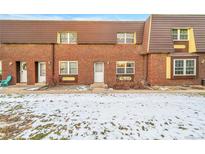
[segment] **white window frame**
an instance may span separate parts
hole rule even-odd
[[[188,41],[189,39],[189,29],[188,28],[174,28],[171,30],[175,30],[173,29],[177,30],[177,39],[172,39],[175,41]],[[180,32],[181,30],[185,30],[186,29],[187,31],[187,39],[180,39]]]
[[[62,75],[78,75],[78,61],[59,61],[59,74]],[[70,63],[72,62],[76,62],[77,64],[77,73],[73,74],[70,73]],[[66,62],[67,64],[67,73],[61,73],[61,62]]]
[[[135,74],[135,61],[116,61],[116,74],[119,75],[130,75]],[[118,67],[117,64],[118,62],[122,62],[123,64],[123,62],[127,64],[128,63],[134,63],[134,66],[132,67],[127,67],[125,64],[125,67]],[[117,68],[124,68],[125,72],[123,73],[119,73],[117,72]],[[127,73],[126,69],[128,68],[133,68],[133,73]]]
[[[173,72],[174,76],[196,76],[196,59],[178,59],[174,59],[173,68]],[[186,61],[189,60],[194,60],[194,74],[186,74]],[[175,62],[178,60],[184,61],[183,62],[183,67],[184,65],[183,70],[183,74],[175,74]]]
[[[134,32],[118,32],[117,35],[120,34],[124,34],[124,42],[122,43],[118,43],[118,42],[117,40],[117,44],[135,44],[136,43],[135,39],[136,41],[136,33]],[[129,33],[133,33],[134,37],[133,40],[134,38],[134,42],[132,43],[127,43],[127,34]],[[118,37],[117,38],[118,40]]]
[[[77,33],[75,32],[59,32],[60,45],[61,44],[72,44],[77,44]],[[63,33],[67,33],[68,40],[66,41],[68,42],[61,42],[61,34]],[[73,42],[71,43],[70,40],[70,34],[72,33],[76,33],[76,42],[74,43]]]

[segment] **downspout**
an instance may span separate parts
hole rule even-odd
[[[148,76],[148,54],[145,54],[144,57],[144,79],[147,84]]]
[[[52,45],[52,84],[55,85],[56,84],[55,81],[55,43],[50,44]]]

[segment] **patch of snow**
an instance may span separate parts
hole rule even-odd
[[[0,95],[0,115],[20,115],[26,118],[30,118],[32,122],[32,127],[21,132],[16,138],[23,138],[28,139],[40,133],[47,134],[41,139],[205,139],[205,97],[198,95],[192,95],[157,93],[150,93],[148,94],[30,94],[21,96],[17,95],[7,96],[9,95]],[[17,105],[22,105],[22,108],[14,110]]]
[[[26,88],[25,90],[31,91],[35,91],[40,89],[40,87],[33,87],[31,88]]]

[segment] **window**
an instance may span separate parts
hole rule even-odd
[[[2,75],[2,61],[0,61],[0,75]]]
[[[78,62],[76,61],[60,61],[60,74],[63,75],[77,75],[78,73]]]
[[[196,59],[174,59],[174,75],[177,76],[196,75]]]
[[[77,33],[75,32],[61,32],[63,33],[59,33],[59,43],[66,44],[76,44],[77,42]]]
[[[188,40],[188,29],[172,29],[172,36],[173,40],[183,40],[181,41],[185,40]]]
[[[119,74],[134,74],[135,62],[131,61],[117,61],[116,66],[116,73]]]
[[[134,44],[135,42],[135,33],[117,33],[117,43],[120,44]]]

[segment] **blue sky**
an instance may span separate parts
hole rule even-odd
[[[145,20],[150,15],[146,14],[0,14],[0,19],[6,19],[10,20],[14,19],[19,20],[96,20],[94,21],[101,20],[107,20],[105,21],[114,20],[118,20],[116,21],[125,20]]]

